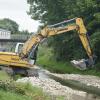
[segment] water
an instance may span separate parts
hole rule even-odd
[[[46,73],[45,71],[47,70],[42,69],[44,68],[38,67],[37,71],[40,79],[49,79],[50,78]]]
[[[42,70],[38,70],[39,77],[40,79],[44,79],[45,78],[46,79],[51,78]]]

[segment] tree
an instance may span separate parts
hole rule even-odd
[[[5,18],[1,20],[0,21],[0,28],[6,29],[10,31],[11,31],[12,34],[18,33],[18,31],[19,25],[14,21],[10,19],[6,18]]]
[[[92,36],[94,36],[96,41],[97,39],[99,37],[93,35],[98,34],[100,35],[99,29],[100,23],[100,7],[99,0],[27,0],[28,4],[30,4],[30,11],[28,13],[32,18],[36,20],[40,20],[42,22],[40,23],[49,24],[54,24],[54,23],[62,21],[66,19],[70,19],[76,17],[82,17],[84,21],[89,34],[92,40],[93,40]],[[82,46],[81,45],[79,38],[76,35],[72,34],[74,32],[69,32],[66,34],[55,36],[51,39],[50,40],[51,44],[53,44],[52,47],[53,45],[54,52],[56,59],[61,60],[65,60],[79,57],[83,57],[85,54]],[[95,41],[95,42],[93,46],[96,52],[100,59],[100,53],[98,47],[99,44],[98,43],[100,43],[100,40],[97,41],[99,42]],[[97,45],[96,48],[94,45]]]
[[[27,31],[29,30],[24,30],[19,32],[22,34],[31,34]]]

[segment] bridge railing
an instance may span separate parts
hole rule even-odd
[[[16,40],[26,40],[31,36],[28,34],[12,34],[11,37],[11,39]]]

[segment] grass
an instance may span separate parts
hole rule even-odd
[[[25,85],[19,84],[20,85],[18,86],[18,84],[16,84],[17,88],[15,88],[12,90],[12,89],[7,87],[7,89],[5,89],[1,88],[0,91],[0,100],[50,100],[49,97],[50,96],[45,95],[42,90],[42,89],[35,87],[30,86],[32,85],[26,84],[27,85],[23,84]],[[19,88],[18,88],[20,86],[23,86]]]
[[[100,70],[98,70],[98,69],[100,65],[100,64],[97,64],[95,68],[82,71],[76,68],[69,63],[71,62],[59,62],[55,61],[52,55],[52,50],[44,46],[42,48],[40,45],[39,52],[37,59],[38,57],[37,62],[37,64],[43,67],[44,68],[45,68],[52,72],[59,73],[66,73],[71,74],[69,73],[78,74],[82,74],[91,75],[100,76]]]
[[[31,100],[33,99],[29,99],[31,98],[23,95],[18,95],[18,94],[7,91],[0,90],[0,100]]]
[[[50,99],[55,100],[64,100],[64,97],[60,96],[56,96],[56,97],[55,96],[51,96],[43,92],[41,88],[34,87],[30,84],[29,83],[25,84],[19,83],[16,84],[15,82],[14,87],[12,91],[12,85],[14,84],[10,83],[11,87],[6,86],[7,89],[6,89],[1,86],[0,87],[0,100],[52,100]],[[54,98],[57,98],[55,99],[51,99]]]
[[[0,100],[53,100],[54,99],[47,98],[46,96],[46,99],[42,98],[44,97],[38,96],[37,95],[32,98],[29,96],[25,96],[16,94],[9,92],[1,91],[0,89]],[[55,99],[54,100],[64,100],[64,98],[62,97],[60,97]]]
[[[12,78],[9,76],[8,75],[5,71],[0,71],[0,80],[8,80]]]

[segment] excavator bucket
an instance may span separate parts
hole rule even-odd
[[[80,59],[82,60],[72,60],[71,63],[73,66],[81,70],[86,70],[87,69],[86,60],[84,59]]]
[[[84,59],[76,60],[72,60],[71,63],[72,65],[81,70],[85,70],[89,68],[93,68],[95,63],[95,61],[97,58],[98,57],[94,55],[92,60],[91,58],[88,59]]]

